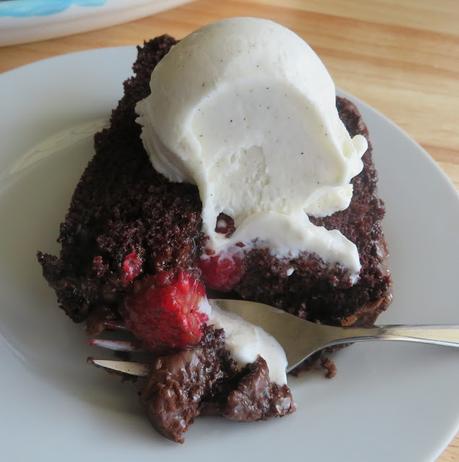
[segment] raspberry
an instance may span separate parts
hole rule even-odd
[[[199,303],[205,295],[204,285],[187,273],[180,271],[176,277],[167,272],[161,272],[156,275],[147,277],[140,282],[133,294],[127,297],[125,301],[125,315],[127,327],[141,340],[147,348],[154,350],[176,348],[182,349],[197,344],[201,340],[203,324],[208,320],[207,315],[199,311]]]
[[[124,259],[122,265],[122,270],[123,272],[122,277],[122,281],[125,285],[131,282],[141,273],[143,261],[135,251],[127,255]]]
[[[243,258],[237,255],[226,254],[224,255],[214,255],[201,258],[199,264],[206,286],[213,289],[225,292],[231,291],[237,283],[241,280],[243,273]]]

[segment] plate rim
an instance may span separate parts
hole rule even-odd
[[[354,95],[337,87],[337,93],[349,98],[360,107],[365,107],[365,109],[372,112],[380,119],[382,119],[394,129],[418,151],[423,153],[424,158],[428,160],[430,168],[434,169],[448,186],[448,191],[456,200],[456,205],[459,211],[459,193],[451,179],[442,169],[428,152],[418,143],[402,128],[380,111]],[[3,79],[13,77],[15,73],[28,71],[33,66],[39,64],[44,65],[49,61],[58,61],[64,59],[78,59],[78,55],[85,55],[89,53],[95,53],[108,51],[115,52],[119,50],[134,51],[136,46],[128,46],[105,47],[82,50],[69,53],[65,53],[25,64],[4,72],[0,74],[0,86]],[[435,458],[442,454],[445,449],[459,431],[459,413],[457,417],[456,428],[451,429],[448,435],[445,435],[443,444],[439,447]]]

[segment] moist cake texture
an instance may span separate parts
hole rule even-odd
[[[38,257],[45,278],[56,293],[59,305],[74,322],[85,322],[92,334],[100,332],[103,320],[121,320],[123,300],[143,277],[165,271],[175,272],[182,270],[199,279],[203,277],[200,261],[206,238],[201,232],[201,204],[196,186],[183,183],[172,183],[155,171],[143,147],[134,109],[137,102],[148,95],[150,75],[155,66],[177,41],[165,34],[138,47],[138,57],[133,66],[134,75],[124,83],[124,95],[112,114],[109,127],[95,136],[95,155],[84,172],[75,190],[67,216],[61,226],[58,240],[62,246],[59,257],[39,252]],[[311,217],[311,221],[328,229],[337,229],[357,246],[362,267],[356,282],[342,266],[325,264],[317,255],[304,253],[292,260],[278,260],[266,249],[251,249],[238,264],[224,295],[231,298],[244,298],[273,305],[308,320],[329,324],[348,326],[370,326],[390,302],[390,275],[385,263],[387,251],[381,225],[385,207],[376,194],[377,175],[372,159],[371,142],[363,157],[364,169],[352,180],[354,192],[348,209],[323,218]],[[162,433],[175,441],[183,441],[183,432],[198,414],[213,411],[234,420],[254,420],[283,415],[293,411],[294,407],[289,388],[270,384],[265,361],[261,358],[238,373],[223,347],[224,332],[207,328],[199,345],[194,349],[154,358],[153,372],[142,386],[141,399],[153,424]],[[360,133],[368,139],[368,131],[355,105],[346,99],[337,97],[337,106],[340,117],[352,137]],[[174,403],[165,401],[168,389],[175,389]],[[224,217],[228,224],[225,233],[234,230],[230,218]],[[334,370],[332,363],[322,360],[328,371]],[[262,390],[265,399],[255,396],[254,390]],[[166,414],[164,408],[175,410]]]
[[[141,400],[144,405],[151,423],[163,435],[178,442],[183,442],[183,434],[196,417],[202,414],[214,414],[221,415],[231,420],[247,422],[261,420],[271,417],[278,417],[294,412],[295,406],[288,385],[281,386],[270,382],[267,365],[264,359],[260,357],[240,371],[225,349],[223,330],[207,327],[200,344],[195,348],[156,358],[152,365],[152,371],[141,391]]]

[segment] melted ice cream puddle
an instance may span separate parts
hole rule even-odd
[[[271,381],[280,385],[287,384],[286,370],[287,366],[287,359],[284,350],[277,340],[260,327],[246,321],[241,317],[235,314],[221,309],[216,302],[204,298],[200,305],[200,310],[208,315],[209,319],[208,324],[213,326],[218,329],[224,329],[225,333],[225,345],[231,356],[241,368],[256,361],[258,355],[262,357],[267,363],[269,370],[269,376]]]

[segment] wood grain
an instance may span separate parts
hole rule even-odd
[[[16,46],[0,48],[0,72],[47,57],[84,49],[140,43],[144,40],[166,32],[180,38],[205,23],[229,16],[259,16],[273,19],[291,28],[308,41],[321,56],[338,86],[361,98],[396,122],[425,148],[459,188],[459,5],[457,0],[201,0],[160,14],[115,27],[58,39]],[[457,436],[438,460],[440,462],[459,462],[459,436]]]

